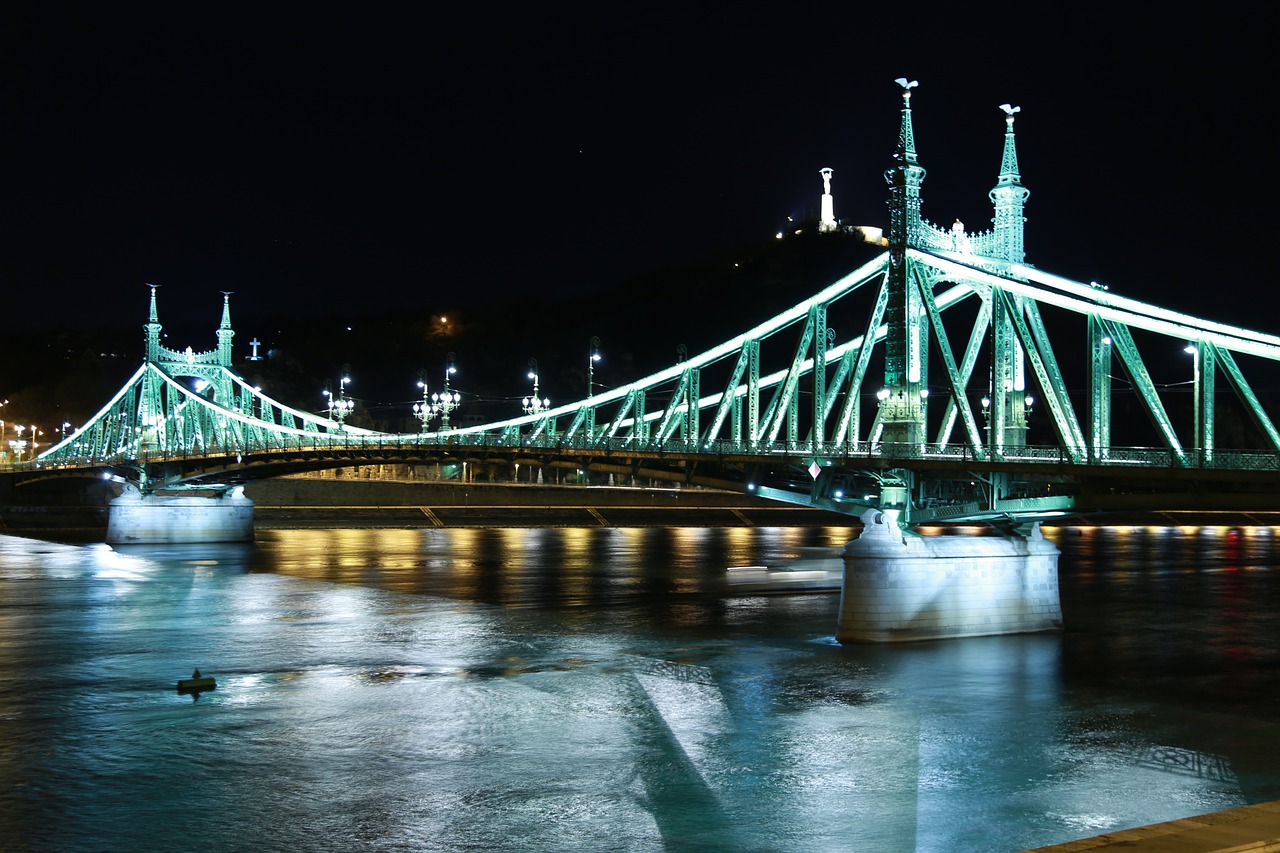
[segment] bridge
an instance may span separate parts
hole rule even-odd
[[[22,483],[53,477],[96,475],[114,478],[142,496],[232,494],[248,480],[307,470],[380,462],[499,462],[532,470],[561,466],[745,492],[863,518],[876,512],[905,530],[936,523],[981,521],[1013,527],[1056,514],[1151,509],[1255,509],[1272,507],[1280,480],[1280,434],[1245,372],[1268,376],[1280,359],[1280,338],[1125,298],[1096,283],[1071,280],[1027,264],[1024,248],[1025,205],[1031,192],[1021,183],[1014,127],[1018,107],[1004,104],[1000,170],[991,191],[992,228],[971,233],[961,222],[939,227],[922,216],[922,188],[926,175],[915,148],[911,99],[916,82],[900,79],[902,106],[896,149],[884,174],[889,190],[889,228],[843,225],[832,216],[831,171],[824,168],[820,231],[858,234],[867,248],[865,261],[835,282],[815,282],[815,292],[737,336],[628,384],[555,407],[531,398],[522,415],[490,423],[452,426],[450,387],[415,407],[421,431],[396,435],[348,425],[349,402],[341,382],[323,416],[276,402],[233,369],[229,297],[225,296],[216,349],[175,351],[162,345],[155,289],[151,292],[145,363],[92,420],[32,460],[9,464],[0,473]],[[1137,402],[1148,424],[1150,440],[1140,445],[1115,442],[1113,418],[1118,394]],[[1143,355],[1188,352],[1191,392],[1154,381]],[[1228,413],[1237,446],[1218,446],[1218,412]]]

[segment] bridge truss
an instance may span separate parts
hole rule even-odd
[[[891,218],[888,236],[864,227],[868,260],[846,276],[744,333],[639,380],[575,402],[502,421],[407,435],[360,429],[282,405],[247,383],[232,367],[229,311],[225,298],[218,350],[200,354],[161,347],[153,288],[147,361],[89,423],[18,470],[29,478],[96,470],[127,479],[145,492],[179,487],[226,489],[252,479],[291,471],[382,461],[477,460],[590,469],[739,490],[857,515],[870,506],[897,513],[905,523],[1030,518],[1134,505],[1134,495],[1203,506],[1212,494],[1271,498],[1280,482],[1280,432],[1245,374],[1245,366],[1267,375],[1280,360],[1280,338],[1182,314],[1114,295],[1108,289],[1043,272],[1023,262],[1022,207],[1029,193],[1020,184],[1009,105],[991,231],[968,235],[959,222],[945,231],[921,218],[919,192],[925,172],[916,160],[910,103],[913,84],[903,80],[902,125],[893,166],[887,170]],[[1186,347],[1192,356],[1190,388],[1154,380],[1143,350],[1160,358]],[[1113,415],[1120,399],[1145,413],[1151,437],[1140,445],[1116,442]],[[1219,448],[1217,415],[1229,402],[1233,436],[1248,421],[1249,446]]]

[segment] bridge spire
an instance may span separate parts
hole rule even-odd
[[[156,292],[158,285],[148,283],[147,285],[150,289],[150,303],[149,322],[144,326],[147,336],[146,359],[149,363],[161,360],[161,343],[160,334],[162,327],[158,320],[158,316]]]
[[[1006,114],[1006,127],[1001,168],[996,186],[990,191],[989,196],[994,205],[995,252],[1001,259],[1020,263],[1025,260],[1023,207],[1030,193],[1021,183],[1018,165],[1014,131],[1014,116],[1021,108],[1006,103],[999,106]]]
[[[910,102],[912,89],[918,86],[918,81],[897,78],[896,82],[903,88],[902,97],[901,119],[896,152],[893,156],[894,165],[885,171],[884,176],[891,188],[890,205],[890,246],[897,241],[904,249],[920,227],[920,187],[927,173],[925,169],[917,163]]]
[[[230,367],[232,363],[232,340],[235,333],[231,327],[229,308],[229,297],[232,292],[223,292],[224,302],[221,323],[217,332],[219,365]]]

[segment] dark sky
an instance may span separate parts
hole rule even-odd
[[[1,10],[2,328],[144,322],[147,282],[159,284],[164,317],[187,311],[214,324],[223,291],[233,291],[234,314],[424,312],[487,304],[513,292],[593,298],[638,275],[767,237],[790,215],[816,215],[823,167],[832,167],[836,215],[846,222],[886,225],[884,171],[897,138],[900,75],[920,80],[913,101],[926,218],[986,228],[1001,153],[1004,101],[1021,106],[1017,128],[1027,204],[1027,260],[1049,271],[1109,283],[1114,292],[1273,332],[1278,324],[1255,307],[1270,292],[1273,270],[1253,254],[1271,238],[1267,208],[1278,189],[1270,124],[1276,76],[1270,23],[1241,16],[1120,18],[1081,6],[1010,6],[977,21],[966,3],[941,16],[922,6],[869,6],[824,14],[697,5],[303,4],[79,4],[9,2]],[[763,319],[742,306],[744,328]]]

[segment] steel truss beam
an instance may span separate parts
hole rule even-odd
[[[919,326],[902,358],[916,360],[925,383],[931,359],[945,391],[931,421],[927,397],[919,400],[920,424],[936,430],[937,441],[914,448],[894,447],[888,458],[879,446],[883,405],[864,431],[861,407],[872,396],[865,380],[876,351],[887,341],[888,255],[883,253],[843,278],[742,335],[626,386],[529,416],[412,437],[418,446],[449,443],[557,448],[646,451],[699,450],[740,459],[733,464],[769,463],[785,452],[788,465],[834,464],[868,472],[881,481],[914,484],[916,499],[931,477],[919,464],[957,454],[971,467],[1015,458],[1044,458],[1047,452],[1065,464],[1135,464],[1135,451],[1111,447],[1111,362],[1118,359],[1157,429],[1161,445],[1179,467],[1259,464],[1257,459],[1221,450],[1214,435],[1214,377],[1220,369],[1273,453],[1280,452],[1280,434],[1236,362],[1239,354],[1280,362],[1280,339],[1150,307],[1019,265],[908,250],[904,258]],[[213,398],[201,394],[159,364],[145,363],[86,426],[42,454],[37,465],[143,471],[144,461],[257,454],[296,447],[357,449],[403,438],[345,426],[283,405],[255,389],[231,368],[203,363],[199,371],[216,379]],[[1196,414],[1190,443],[1197,453],[1187,453],[1132,337],[1136,328],[1197,344]],[[1044,311],[1075,313],[1085,321],[1088,362],[1088,437],[1081,428],[1055,350],[1074,342],[1051,339]],[[1049,414],[1054,441],[1019,440],[1019,385],[1024,362]],[[982,396],[992,403],[985,441],[973,401]],[[951,309],[970,301],[977,316],[958,325]],[[839,339],[828,319],[838,314],[857,336]],[[989,505],[1031,499],[1002,496],[995,478]],[[781,343],[787,353],[782,363],[766,359]],[[958,361],[952,340],[967,341]],[[963,444],[948,443],[958,424]],[[820,502],[817,491],[801,499]]]

